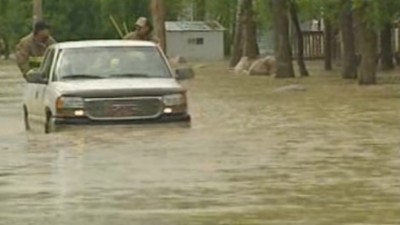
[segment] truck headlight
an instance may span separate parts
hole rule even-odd
[[[84,108],[84,102],[82,98],[78,97],[59,97],[56,102],[56,108],[59,109],[80,109]]]
[[[167,95],[163,97],[163,102],[165,106],[175,106],[184,105],[186,102],[186,95],[184,94],[170,94],[172,95]]]

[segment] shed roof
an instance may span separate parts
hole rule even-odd
[[[178,32],[191,31],[224,31],[225,29],[223,26],[216,21],[212,21],[208,22],[204,21],[166,21],[165,23],[167,32],[168,31],[174,31]]]

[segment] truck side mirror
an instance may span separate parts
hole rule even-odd
[[[187,67],[183,68],[179,68],[175,70],[176,75],[176,79],[179,80],[188,80],[193,79],[195,74],[194,75],[194,70],[190,67]]]
[[[26,79],[28,83],[42,84],[46,84],[48,82],[45,78],[45,73],[37,70],[30,70],[26,75]]]

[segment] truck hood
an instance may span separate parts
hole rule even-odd
[[[89,79],[73,80],[53,82],[52,84],[54,89],[61,95],[67,95],[85,97],[111,97],[134,96],[155,96],[180,92],[184,91],[184,89],[175,79],[163,78],[119,78],[117,79]]]

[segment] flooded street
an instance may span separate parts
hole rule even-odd
[[[21,102],[23,83],[14,66],[0,64],[0,225],[71,225],[128,225],[265,225],[331,225],[399,225],[400,220],[400,89],[398,76],[385,76],[385,80],[394,81],[398,84],[386,84],[373,87],[360,87],[331,74],[325,74],[304,79],[276,80],[265,77],[247,77],[228,74],[219,63],[199,70],[196,79],[188,83],[190,105],[193,121],[191,129],[173,125],[148,125],[117,127],[82,127],[51,135],[27,133],[23,130]],[[308,90],[300,92],[274,92],[278,88],[289,84],[301,84]]]

